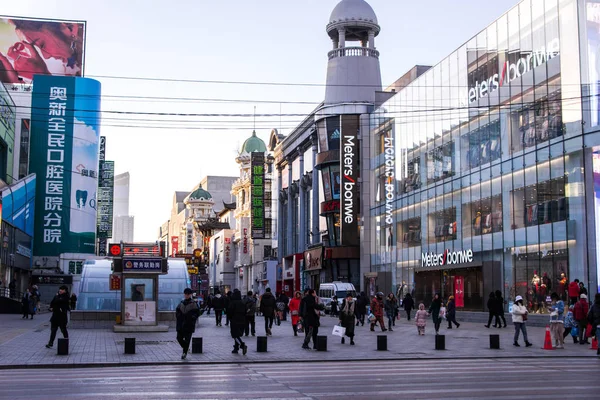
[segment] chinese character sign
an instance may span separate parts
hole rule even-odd
[[[114,161],[100,161],[100,172],[98,178],[97,215],[97,234],[99,238],[112,238],[113,218],[114,174]]]
[[[265,224],[264,211],[264,194],[265,184],[264,186],[265,173],[264,169],[265,163],[264,153],[253,152],[251,155],[251,217],[251,237],[254,239],[263,239],[265,235],[264,222]]]
[[[96,235],[98,171],[98,154],[100,115],[100,83],[94,80],[82,78],[36,75],[32,100],[32,108],[30,172],[36,173],[37,179],[36,183],[34,252],[35,256],[57,256],[61,253],[95,253]]]

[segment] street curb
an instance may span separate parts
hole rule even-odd
[[[321,359],[314,360],[308,359],[272,360],[253,360],[219,361],[188,361],[141,362],[109,363],[84,363],[62,364],[30,364],[0,365],[0,370],[15,369],[53,369],[86,368],[124,367],[145,366],[159,366],[166,365],[170,366],[191,365],[235,365],[258,364],[310,363],[347,362],[360,362],[377,361],[381,362],[390,361],[425,361],[438,360],[438,361],[449,360],[510,360],[561,359],[561,360],[570,359],[579,360],[583,358],[593,358],[596,356],[562,356],[558,355],[536,356],[507,356],[459,356],[451,358],[447,357],[401,357],[385,358],[373,360],[358,359],[354,358],[325,360]]]

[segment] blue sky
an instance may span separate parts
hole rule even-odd
[[[104,113],[101,134],[107,136],[107,159],[115,161],[116,174],[129,171],[131,175],[130,213],[135,216],[135,241],[155,241],[160,225],[169,219],[173,192],[191,190],[204,175],[238,175],[235,154],[254,126],[253,118],[139,115],[134,113],[252,114],[256,105],[258,114],[303,113],[310,111],[323,97],[328,52],[332,46],[325,30],[329,15],[339,0],[171,0],[22,0],[2,3],[3,15],[87,20],[85,75],[102,81],[102,111],[127,111],[135,114]],[[422,2],[395,0],[370,0],[382,30],[376,41],[380,56],[383,85],[390,84],[415,64],[433,65],[461,45],[519,1],[515,0],[431,0]],[[273,127],[286,135],[302,117],[258,117],[256,121],[257,134],[266,141]],[[315,84],[310,86],[281,86],[163,81],[159,79],[250,82],[285,82]],[[153,80],[114,79],[110,77],[157,78]],[[207,99],[248,100],[232,102],[214,102]],[[196,100],[173,100],[190,97]]]

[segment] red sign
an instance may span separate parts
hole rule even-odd
[[[127,257],[128,256],[154,256],[152,257],[162,256],[162,250],[158,244],[149,243],[147,244],[124,244],[123,251],[123,255]]]
[[[225,262],[229,263],[231,259],[230,258],[231,242],[231,238],[225,238],[225,245],[224,249],[225,257]]]
[[[121,290],[121,276],[118,274],[111,274],[110,277],[110,285],[109,283],[110,290]]]
[[[119,257],[122,255],[121,246],[120,244],[110,244],[109,249],[109,254],[114,257]]]
[[[458,307],[464,307],[464,277],[462,276],[455,276],[454,279],[454,288],[455,306]]]
[[[178,237],[173,237],[171,238],[171,242],[172,254],[173,256],[177,254],[179,250],[178,245]]]
[[[340,203],[339,200],[333,200],[329,201],[326,201],[321,203],[321,214],[329,213],[334,212],[339,212],[340,207]]]

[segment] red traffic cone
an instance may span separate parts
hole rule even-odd
[[[590,349],[594,350],[598,350],[598,342],[596,338],[594,338],[596,337],[592,338],[592,340],[591,344]]]
[[[547,350],[553,350],[551,335],[549,326],[547,326],[546,329],[544,344],[544,345],[542,349]]]

